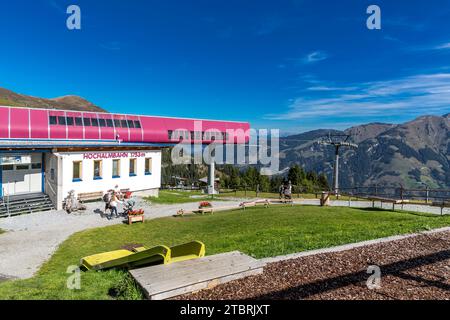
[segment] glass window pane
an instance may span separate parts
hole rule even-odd
[[[130,163],[129,174],[131,175],[135,175],[136,173],[136,159],[130,159]]]
[[[63,116],[58,116],[58,124],[61,125],[66,125],[66,118]]]
[[[114,119],[114,126],[117,127],[121,127],[121,125],[120,120],[116,119]]]
[[[40,169],[42,168],[42,164],[40,163],[32,163],[31,165],[32,169]]]
[[[106,123],[107,127],[113,127],[113,123],[111,119],[106,119]]]
[[[102,175],[101,168],[101,161],[94,161],[94,178],[101,178],[101,173]]]
[[[127,122],[126,120],[121,120],[121,127],[126,128],[128,127]]]
[[[83,118],[84,126],[91,126],[91,119],[89,118]]]
[[[104,119],[99,119],[99,123],[100,127],[106,127],[106,120]]]
[[[94,118],[92,118],[91,121],[92,126],[98,127],[99,123],[98,124],[98,119]]]
[[[150,158],[146,158],[145,161],[145,173],[147,174],[151,174],[152,170],[152,159]]]
[[[80,161],[77,161],[73,162],[73,179],[81,179],[81,163]]]
[[[130,128],[134,128],[134,122],[131,120],[127,120],[128,126]]]
[[[116,159],[114,160],[113,161],[113,174],[112,172],[113,177],[119,177],[120,175],[120,160]]]
[[[135,128],[141,128],[141,126],[140,121],[136,120],[134,122]]]
[[[76,126],[83,126],[82,118],[78,117],[77,118],[76,116],[75,121]]]
[[[49,124],[51,125],[55,125],[57,124],[57,120],[56,116],[50,116],[49,119]]]

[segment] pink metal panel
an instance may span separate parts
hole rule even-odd
[[[142,142],[142,134],[141,129],[133,127],[129,127],[130,137],[130,142]],[[131,126],[135,126],[134,121],[139,120],[139,116],[127,115],[127,120],[129,120],[133,121],[133,125]]]
[[[67,126],[68,132],[68,139],[80,140],[83,139],[83,126],[80,126],[75,123],[75,118],[80,118],[82,117],[81,112],[68,112],[70,111],[66,112],[66,116],[67,118],[71,118],[74,120],[68,120]],[[70,125],[68,124],[73,123]]]
[[[10,116],[10,138],[24,138],[29,139],[29,114],[28,109],[16,108],[12,108]]]
[[[7,107],[0,107],[0,139],[9,138],[9,131],[8,127],[9,115],[9,108]]]
[[[34,139],[47,139],[49,138],[48,131],[48,125],[49,125],[48,121],[47,110],[31,109],[30,110],[30,118],[31,138]]]
[[[155,117],[145,116],[141,116],[140,119],[143,130],[143,134],[144,140],[142,141],[148,142],[152,141],[157,142],[168,142],[168,136],[167,129],[164,123],[161,118]]]
[[[100,127],[101,135],[101,139],[104,140],[114,140],[115,138],[114,127],[110,127],[106,126],[104,127]],[[106,122],[107,119],[112,120],[112,115],[110,114],[105,114],[99,113],[98,115],[99,119],[103,119]]]
[[[125,142],[128,142],[129,140],[128,128],[116,127],[116,135],[119,135],[119,139],[120,139]],[[126,120],[126,117],[123,115],[113,115],[113,117],[114,121],[119,120],[117,121],[123,122],[121,121]]]
[[[92,113],[84,112],[83,114],[83,118],[87,118],[91,120],[91,125],[89,126],[84,125],[85,131],[85,139],[94,140],[100,139],[99,132],[99,127],[92,126],[92,119],[97,119],[97,115],[96,113]]]
[[[55,125],[50,125],[49,123],[50,129],[50,138],[53,139],[66,139],[66,126],[57,124]],[[63,111],[55,111],[51,110],[50,112],[49,110],[49,116],[57,116],[55,117],[65,116],[65,112]]]

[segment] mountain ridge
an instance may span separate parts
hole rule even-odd
[[[0,105],[19,107],[44,108],[49,109],[57,109],[81,111],[103,112],[107,112],[106,110],[81,97],[74,95],[68,95],[49,99],[36,97],[28,95],[16,93],[10,90],[0,87]]]
[[[388,186],[422,187],[426,185],[437,188],[450,188],[450,118],[448,113],[442,116],[425,115],[401,124],[371,123],[352,127],[342,131],[333,131],[339,134],[351,134],[350,141],[359,144],[359,148],[355,150],[341,149],[340,178],[341,186],[345,187],[360,186],[367,186],[377,184]],[[327,130],[315,130],[303,134],[285,137],[280,139],[280,170],[298,163],[307,170],[312,170],[325,173],[331,182],[334,160],[334,148],[316,143],[320,138],[327,137]],[[299,142],[295,145],[291,142],[295,140]],[[320,137],[320,133],[324,133],[322,137]]]

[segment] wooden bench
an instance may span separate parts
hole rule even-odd
[[[206,208],[201,208],[196,211],[197,212],[201,214],[208,213],[214,213],[213,207],[204,207]]]
[[[103,192],[101,191],[97,192],[81,193],[78,194],[78,199],[81,203],[85,202],[101,200],[103,197]]]
[[[267,200],[260,200],[244,202],[240,204],[240,207],[244,209],[244,211],[246,207],[251,207],[261,205],[265,205],[263,206],[268,207],[270,203],[270,201],[266,199]]]

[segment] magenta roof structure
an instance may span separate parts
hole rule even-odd
[[[164,117],[92,112],[84,112],[67,110],[24,108],[4,106],[0,106],[0,140],[27,140],[34,141],[38,140],[67,141],[119,141],[127,143],[177,143],[181,141],[188,143],[197,143],[208,144],[214,142],[241,144],[248,142],[250,126],[248,122],[242,122]]]

